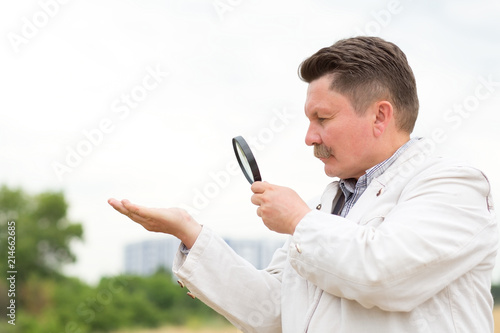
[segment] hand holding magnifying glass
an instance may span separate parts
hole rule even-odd
[[[262,218],[265,225],[271,230],[280,233],[289,234],[293,234],[298,223],[311,209],[307,205],[292,189],[263,182],[254,156],[250,148],[243,137],[239,136],[232,139],[234,151],[239,164],[246,178],[252,186],[251,188],[254,193],[252,197],[252,203],[258,206],[257,215]]]

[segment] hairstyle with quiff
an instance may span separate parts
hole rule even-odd
[[[387,100],[393,104],[396,123],[397,128],[408,133],[412,132],[417,118],[419,106],[415,78],[404,53],[394,44],[377,37],[355,37],[341,40],[331,46],[323,48],[302,62],[299,68],[299,75],[302,80],[309,83],[326,75],[330,75],[332,79],[331,89],[348,97],[357,113],[362,115],[370,104],[378,100]]]

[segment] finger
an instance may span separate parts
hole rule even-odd
[[[121,201],[123,206],[124,207],[128,210],[130,214],[134,214],[135,215],[144,217],[146,210],[144,209],[145,208],[138,205],[131,203],[129,200],[125,199]]]
[[[119,200],[118,202],[118,200],[114,198],[109,198],[107,202],[113,207],[114,207],[119,204],[121,204]]]
[[[262,200],[261,196],[263,195],[257,194],[253,194],[251,198],[251,202],[252,204],[260,206],[262,204]]]
[[[266,188],[266,184],[263,182],[259,181],[252,183],[251,188],[252,192],[257,194],[258,193],[262,193],[264,192]]]
[[[112,198],[108,200],[108,203],[116,210],[121,213],[125,215],[126,215],[130,212],[123,206],[122,202]]]
[[[121,202],[125,209],[127,209],[129,213],[129,217],[136,217],[145,218],[149,217],[148,209],[146,207],[131,203],[129,200],[125,199]]]
[[[118,203],[116,202],[120,202],[119,201],[113,198],[109,198],[111,199],[108,199],[107,203],[108,201],[108,205],[109,204],[113,207]]]
[[[127,200],[118,201],[118,200],[112,198],[108,200],[108,202],[113,208],[133,221],[141,225],[146,228],[145,225],[147,222],[147,218],[145,218],[137,214],[138,209],[137,205],[134,205]],[[128,208],[125,206],[127,204]]]
[[[150,223],[151,221],[162,217],[158,215],[158,209],[139,205],[131,203],[130,201],[125,199],[121,201],[123,205],[128,211],[127,216],[133,220],[145,226],[146,223]]]
[[[125,199],[121,201],[123,206],[126,211],[125,215],[135,222],[141,225],[146,229],[150,230],[148,226],[151,222],[152,218],[151,217],[150,209],[146,207],[134,204],[129,201]]]

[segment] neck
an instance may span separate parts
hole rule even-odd
[[[385,152],[386,157],[382,159],[379,163],[386,159],[390,157],[402,146],[410,140],[410,136],[409,133],[403,133],[405,134],[400,133],[402,134],[396,136],[387,146],[386,154]]]
[[[375,166],[391,157],[398,149],[410,140],[410,136],[409,133],[399,133],[399,135],[395,136],[389,140],[385,140],[385,142],[380,142],[376,143],[377,147],[379,148],[372,158],[368,164],[367,170]],[[352,177],[357,181],[364,173],[356,177]]]

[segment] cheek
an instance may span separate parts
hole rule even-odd
[[[337,149],[344,144],[340,143],[345,139],[345,137],[343,129],[338,127],[339,126],[329,126],[325,128],[324,128],[322,132],[322,142],[328,147],[335,150],[336,149]]]
[[[359,131],[351,134],[349,151],[350,150],[351,159],[358,161],[363,159],[371,149],[371,145],[369,133],[362,130],[364,129],[359,129]]]
[[[323,144],[330,148],[335,155],[344,159],[360,155],[364,147],[366,147],[369,137],[369,127],[367,123],[357,118],[352,118],[346,121],[336,123],[324,128],[321,135]]]
[[[362,156],[365,149],[366,149],[368,142],[368,138],[365,128],[353,126],[350,126],[347,130],[347,128],[343,131],[338,133],[335,137],[331,137],[331,142],[334,152],[336,152],[337,156],[346,162],[350,160],[358,160],[360,156]]]

